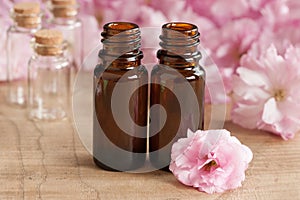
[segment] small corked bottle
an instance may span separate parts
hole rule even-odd
[[[78,16],[79,4],[74,0],[49,0],[49,9],[52,15],[48,21],[47,20],[46,27],[48,28],[60,30],[63,34],[65,39],[68,43],[68,47],[69,49],[67,53],[70,61],[74,69],[73,68],[75,74],[79,69],[82,63],[83,59],[83,32],[82,23]]]
[[[43,29],[35,33],[34,53],[29,62],[29,78],[28,76],[29,90],[28,115],[31,120],[45,120],[49,121],[56,120],[61,120],[66,118],[69,112],[70,100],[70,64],[64,53],[63,35],[60,31]]]
[[[28,72],[27,68],[29,59],[33,52],[31,46],[30,42],[35,32],[41,28],[41,12],[39,3],[27,2],[23,2],[15,4],[12,10],[11,14],[14,21],[14,24],[8,29],[7,34],[7,78],[8,82],[7,101],[12,105],[17,105],[22,107],[26,107],[27,97],[27,76]]]
[[[102,34],[103,49],[99,51],[99,56],[101,63],[96,66],[94,73],[94,89],[95,93],[94,102],[94,112],[93,151],[94,163],[103,169],[111,171],[132,171],[144,165],[147,145],[147,121],[148,75],[146,68],[140,63],[144,53],[140,50],[141,42],[140,29],[136,24],[124,22],[114,22],[104,25]]]
[[[205,78],[205,71],[199,64],[201,54],[198,49],[200,35],[196,26],[192,24],[181,22],[168,23],[162,26],[162,33],[160,37],[161,41],[160,43],[161,49],[156,53],[160,63],[154,67],[151,73],[150,106],[151,107],[157,104],[163,107],[165,112],[158,112],[152,108],[150,111],[150,133],[149,144],[150,160],[153,165],[158,168],[162,168],[168,171],[168,165],[170,162],[172,144],[182,137],[186,137],[188,128],[194,131],[204,128],[204,100]]]

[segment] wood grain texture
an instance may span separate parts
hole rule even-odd
[[[291,141],[284,141],[278,137],[265,132],[249,130],[244,129],[229,122],[225,122],[225,127],[253,150],[254,158],[246,173],[246,179],[241,188],[221,194],[208,195],[191,188],[184,186],[177,181],[171,173],[159,171],[141,174],[135,174],[103,171],[94,166],[92,158],[82,145],[73,127],[72,120],[53,123],[38,123],[27,120],[24,110],[13,108],[6,105],[3,94],[6,87],[3,83],[0,87],[0,193],[0,199],[85,199],[126,199],[130,200],[139,199],[161,199],[165,200],[192,199],[225,199],[275,199],[281,200],[288,199],[300,199],[300,133]]]

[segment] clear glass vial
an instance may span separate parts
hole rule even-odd
[[[171,148],[173,143],[181,137],[186,137],[187,129],[195,130],[204,128],[204,100],[205,78],[205,70],[198,64],[202,54],[198,51],[199,39],[200,35],[196,26],[192,24],[181,22],[171,22],[162,26],[162,33],[160,37],[161,41],[160,43],[161,49],[156,53],[160,63],[154,67],[151,73],[150,102],[151,107],[157,104],[164,108],[166,115],[166,119],[162,120],[164,117],[162,112],[156,112],[152,108],[150,111],[150,132],[149,143],[150,161],[155,167],[160,168],[167,166],[170,162]],[[168,166],[163,169],[168,170]]]
[[[61,32],[56,30],[50,30],[44,29],[35,33],[34,53],[29,62],[29,75],[28,79],[29,87],[29,97],[28,110],[29,118],[33,120],[60,120],[66,118],[69,112],[70,102],[70,64],[64,53],[63,36]]]
[[[47,28],[55,29],[60,30],[63,34],[65,39],[68,43],[69,50],[67,51],[69,54],[68,56],[71,64],[72,64],[75,75],[79,69],[82,63],[83,59],[83,32],[82,23],[78,16],[79,4],[74,0],[49,0],[49,9],[52,15],[47,24]]]
[[[35,32],[41,28],[41,15],[40,6],[38,3],[28,2],[24,2],[15,4],[12,10],[12,17],[15,23],[7,30],[7,77],[8,83],[7,100],[9,104],[25,107],[27,100],[27,90],[28,62],[30,58],[33,53],[30,42]]]
[[[94,102],[94,112],[93,151],[94,160],[95,164],[103,169],[113,171],[129,171],[134,170],[144,165],[147,145],[147,113],[148,91],[148,74],[146,68],[140,63],[143,57],[143,53],[140,49],[141,43],[140,29],[136,24],[124,22],[114,22],[104,25],[102,34],[103,49],[99,51],[100,64],[97,65],[94,71],[94,89],[95,93]]]

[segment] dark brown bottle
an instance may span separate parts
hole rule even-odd
[[[204,128],[204,100],[205,78],[205,70],[198,64],[202,54],[198,51],[199,39],[200,35],[196,26],[192,24],[180,22],[168,23],[162,26],[162,33],[160,37],[161,41],[160,43],[161,49],[156,53],[160,63],[154,67],[151,74],[150,111],[150,135],[149,142],[150,162],[157,168],[167,170],[171,159],[171,150],[173,143],[182,137],[186,137],[187,129],[195,130]],[[163,107],[163,109],[153,109],[157,104]]]
[[[102,36],[103,49],[99,51],[100,64],[96,66],[94,73],[94,87],[95,95],[94,104],[95,108],[94,119],[93,144],[93,155],[95,164],[103,169],[113,171],[128,171],[136,169],[140,167],[144,164],[147,144],[147,109],[148,87],[148,74],[146,68],[140,63],[144,53],[140,50],[141,40],[139,27],[136,24],[124,22],[115,22],[104,25]]]

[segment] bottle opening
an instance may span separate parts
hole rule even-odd
[[[136,24],[128,22],[111,22],[113,23],[109,23],[104,26],[104,29],[108,29],[119,30],[120,32],[123,31],[139,28]]]
[[[127,22],[112,22],[108,23],[103,26],[103,31],[101,34],[104,39],[106,39],[112,36],[114,36],[114,39],[112,40],[118,39],[122,37],[127,37],[132,40],[132,39],[137,37],[141,35],[140,34],[139,26],[133,23]]]
[[[164,24],[162,28],[167,31],[170,30],[179,32],[184,35],[187,36],[196,36],[198,33],[198,29],[196,25],[188,23],[182,22],[172,22],[170,23]]]

